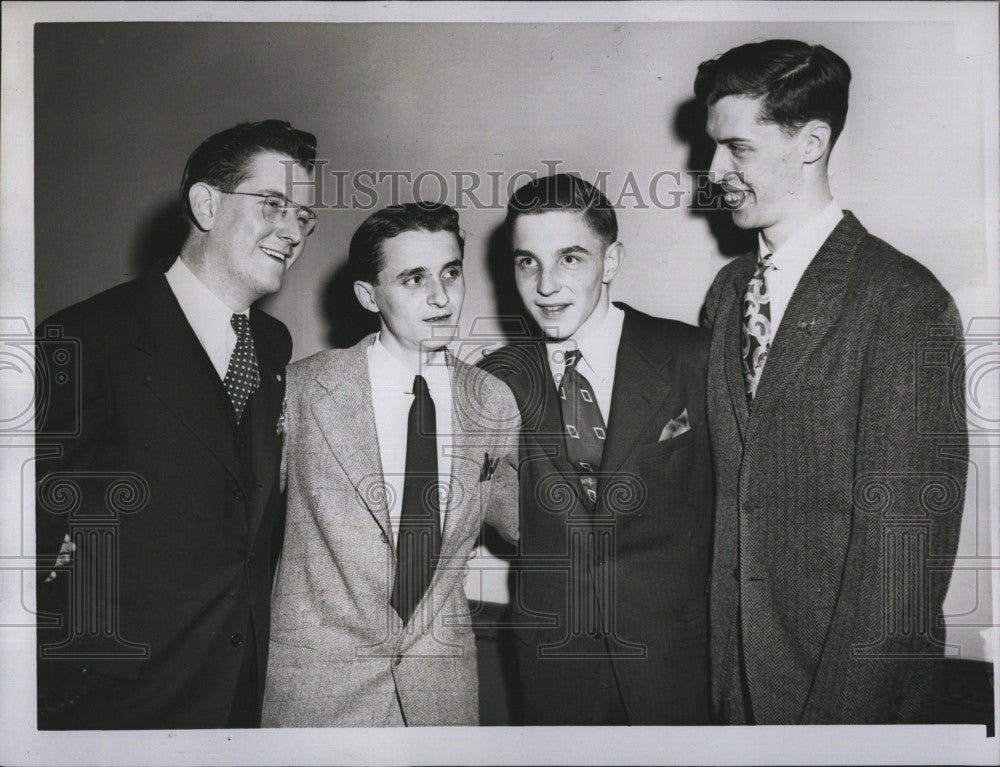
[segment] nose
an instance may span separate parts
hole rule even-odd
[[[447,289],[443,283],[437,279],[433,279],[429,281],[429,290],[427,300],[430,305],[440,308],[446,307],[450,300],[448,294]]]
[[[718,183],[722,180],[725,172],[729,169],[725,167],[724,158],[724,147],[718,145],[714,148],[711,163],[709,169],[709,174],[710,180],[714,183]]]
[[[561,285],[553,271],[549,269],[543,268],[539,270],[539,275],[536,288],[537,292],[543,296],[549,296],[555,294],[561,289]]]
[[[298,245],[303,240],[303,235],[296,216],[290,214],[286,208],[282,213],[277,233],[278,237],[294,246]]]

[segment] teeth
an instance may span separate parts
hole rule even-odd
[[[286,260],[287,256],[280,252],[264,247],[260,248],[267,254],[273,257],[278,258],[282,260]]]

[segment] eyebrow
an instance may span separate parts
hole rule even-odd
[[[424,267],[416,267],[414,268],[402,271],[395,276],[395,279],[400,280],[405,280],[415,276],[423,276],[429,273],[430,270]],[[442,266],[441,270],[443,270],[454,267],[459,267],[463,264],[461,259],[455,259]]]
[[[591,254],[591,251],[584,247],[579,245],[572,245],[559,249],[555,254],[559,256],[578,254],[578,253]],[[513,257],[524,256],[535,258],[536,256],[533,252],[522,249],[515,249],[513,252]]]

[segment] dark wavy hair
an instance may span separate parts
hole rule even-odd
[[[776,39],[742,45],[699,65],[694,87],[695,96],[706,108],[725,96],[736,95],[762,100],[760,117],[763,121],[776,124],[790,134],[812,119],[822,120],[831,127],[831,148],[843,130],[848,110],[848,96],[851,73],[849,66],[839,55],[820,45],[809,45],[801,41]]]
[[[267,120],[258,122],[244,122],[215,134],[201,143],[189,157],[183,173],[180,191],[182,208],[189,219],[194,221],[188,196],[189,189],[196,183],[205,182],[223,191],[231,192],[248,177],[253,158],[261,152],[272,152],[285,155],[311,170],[316,157],[316,139],[313,134],[295,129],[287,122],[279,120]]]
[[[520,187],[509,199],[507,208],[506,221],[508,228],[512,228],[518,217],[554,211],[573,211],[581,213],[589,228],[608,245],[617,240],[618,234],[617,218],[613,207],[603,193],[593,185],[576,175],[561,173],[533,180]]]
[[[383,259],[382,247],[385,241],[408,231],[451,232],[458,242],[460,252],[464,257],[464,237],[459,225],[459,215],[455,209],[443,203],[422,201],[389,206],[370,215],[355,232],[350,243],[348,263],[354,278],[375,284],[382,267]]]

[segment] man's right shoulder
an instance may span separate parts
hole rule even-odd
[[[143,296],[150,288],[148,280],[134,280],[119,284],[58,311],[41,322],[38,327],[38,334],[43,335],[46,328],[61,328],[67,333],[109,332],[114,333],[133,327],[136,316],[141,313],[146,303]]]
[[[358,366],[365,364],[367,356],[365,350],[367,339],[363,339],[359,344],[346,348],[325,349],[303,358],[290,363],[287,370],[290,383],[293,378],[300,381],[314,377],[318,374],[345,369],[355,370]]]
[[[538,342],[525,341],[510,343],[485,353],[482,359],[477,362],[476,366],[484,370],[502,381],[507,382],[512,376],[528,374],[533,368],[538,367],[538,359],[544,360],[544,356],[537,355]]]

